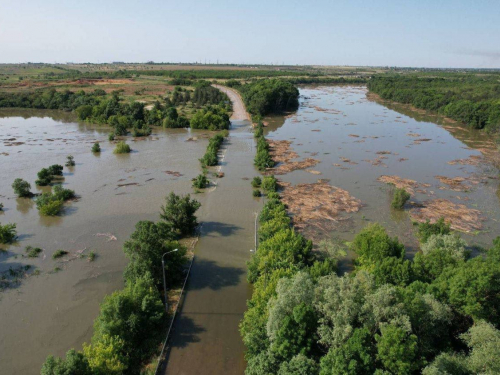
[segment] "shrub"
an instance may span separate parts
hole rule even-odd
[[[75,111],[79,120],[85,120],[91,117],[93,109],[92,106],[88,105],[85,105],[78,107]]]
[[[170,226],[174,233],[177,233],[181,235],[188,235],[192,234],[198,224],[195,213],[199,208],[201,206],[199,202],[195,200],[191,200],[189,194],[181,197],[172,192],[167,196],[165,205],[161,209],[161,218]]]
[[[116,154],[129,153],[131,152],[131,150],[130,146],[126,143],[122,141],[118,142],[113,152]]]
[[[29,246],[26,246],[25,251],[26,252],[28,257],[31,258],[35,258],[43,251],[41,248]]]
[[[88,259],[89,262],[91,262],[95,260],[97,255],[94,251],[91,251],[88,255],[87,259]]]
[[[63,201],[61,200],[50,200],[43,204],[37,205],[37,209],[38,208],[40,213],[44,216],[57,216],[61,211],[63,207]]]
[[[418,224],[418,232],[417,234],[421,243],[425,243],[431,235],[436,234],[434,235],[443,234],[450,234],[450,224],[445,224],[444,218],[441,218],[435,222],[437,223],[430,223],[429,219],[426,222]]]
[[[20,197],[31,197],[32,195],[31,190],[30,192],[31,186],[27,181],[26,181],[20,178],[16,178],[13,183],[12,187],[15,193],[16,194]]]
[[[67,161],[65,165],[68,167],[71,166],[75,166],[75,164],[74,157],[72,155],[68,155],[67,157]]]
[[[207,187],[209,183],[209,181],[205,175],[203,174],[199,174],[193,181],[193,187],[200,189],[203,189]]]
[[[35,181],[36,185],[41,186],[45,186],[49,185],[52,180],[52,176],[48,169],[46,168],[42,168],[37,174],[38,179]]]
[[[254,189],[253,192],[253,196],[256,197],[260,197],[261,195],[261,191],[258,189]]]
[[[53,192],[44,193],[36,199],[36,205],[41,214],[47,216],[55,216],[59,214],[63,207],[64,201],[71,199],[75,197],[74,191],[69,189],[64,189],[61,185],[57,185],[53,187]]]
[[[53,165],[52,165],[48,168],[47,168],[50,175],[53,176],[63,176],[63,166],[61,165],[55,164]]]
[[[55,251],[52,256],[53,259],[57,259],[62,257],[68,254],[68,252],[64,250],[58,249],[60,250]]]
[[[3,211],[4,207],[3,203],[0,203],[0,211]]]
[[[399,210],[403,209],[403,208],[405,204],[410,198],[410,194],[403,188],[396,188],[394,192],[393,199],[391,205],[394,209],[398,209]]]
[[[110,142],[115,140],[115,135],[112,131],[111,133],[109,133],[108,137],[108,141],[110,141]]]
[[[93,153],[97,153],[101,152],[101,149],[99,143],[95,142],[97,143],[94,143],[91,150]]]
[[[272,176],[265,176],[262,180],[262,187],[264,191],[264,192],[268,193],[272,192],[276,192],[277,188],[277,181],[273,174]]]
[[[16,224],[9,224],[1,225],[0,223],[0,243],[3,244],[11,243],[17,236],[16,228]]]
[[[261,178],[257,176],[258,177],[254,177],[251,183],[252,187],[257,188],[261,186],[262,180]]]

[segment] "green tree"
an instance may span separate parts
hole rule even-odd
[[[394,192],[393,199],[391,203],[392,208],[400,210],[404,207],[405,203],[409,200],[411,196],[410,195],[404,188],[396,188]]]
[[[405,253],[404,245],[399,242],[397,238],[390,238],[384,228],[377,222],[366,227],[357,234],[352,244],[354,250],[359,257],[355,260],[359,265],[369,267],[380,262],[387,257],[403,258]]]
[[[17,235],[16,228],[16,224],[9,224],[1,225],[0,223],[0,242],[1,244],[5,244],[10,243],[16,239]]]
[[[16,178],[13,183],[12,187],[16,195],[20,197],[31,197],[32,195],[31,190],[30,192],[31,186],[27,181],[26,181],[20,178]]]
[[[128,359],[123,355],[125,346],[125,342],[119,336],[111,337],[107,335],[103,335],[98,341],[91,345],[84,344],[83,349],[84,354],[94,375],[120,375],[127,369]]]
[[[171,227],[173,231],[179,235],[191,235],[194,231],[198,224],[195,214],[201,205],[198,201],[190,199],[190,195],[180,196],[172,192],[166,197],[166,204],[161,209],[161,218]]]
[[[88,362],[87,358],[80,352],[76,352],[73,348],[66,353],[66,359],[56,358],[50,355],[44,363],[41,370],[41,375],[94,375],[90,368]]]
[[[410,374],[418,367],[416,362],[417,348],[417,337],[414,335],[407,332],[403,329],[399,327],[391,325],[387,325],[382,327],[381,328],[381,335],[375,335],[375,339],[377,343],[377,357],[386,369],[395,374]]]

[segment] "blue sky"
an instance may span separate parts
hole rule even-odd
[[[113,61],[142,62],[148,61],[189,62],[250,63],[399,66],[500,68],[500,0],[343,0],[278,1],[274,0],[214,0],[210,1],[188,0],[120,0],[0,0],[0,63],[13,62],[109,62]]]

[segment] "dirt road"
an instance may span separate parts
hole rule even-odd
[[[213,86],[223,92],[229,97],[233,104],[233,113],[230,120],[251,120],[250,116],[246,110],[246,109],[240,94],[235,90],[231,88],[224,86],[214,84]]]

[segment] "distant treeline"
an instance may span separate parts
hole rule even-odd
[[[65,73],[55,74],[57,73],[48,73],[42,76],[48,79],[66,79],[71,78],[76,79],[119,78],[130,78],[141,75],[167,77],[174,79],[184,80],[205,79],[243,79],[260,78],[305,76],[314,77],[322,76],[322,74],[317,72],[298,71],[286,70],[275,70],[247,69],[243,70],[231,69],[224,70],[218,69],[198,69],[189,70],[119,70],[111,72],[103,72],[99,71],[91,72],[81,72],[77,70],[72,70]]]
[[[369,90],[380,95],[384,99],[412,105],[418,108],[434,111],[458,121],[462,122],[475,129],[485,129],[489,131],[497,131],[500,126],[500,75],[442,74],[438,77],[420,76],[375,76],[368,83]]]
[[[349,78],[343,77],[297,77],[295,78],[281,78],[284,80],[293,84],[360,84],[368,82],[368,77],[347,77]]]

